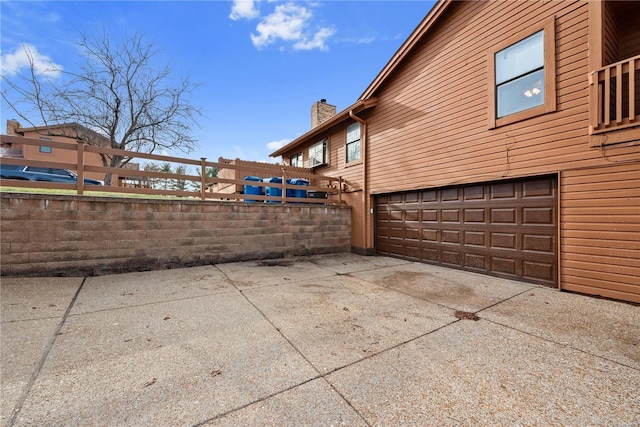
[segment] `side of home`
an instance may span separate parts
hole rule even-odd
[[[346,197],[352,207],[352,248],[354,252],[386,254],[624,300],[640,302],[640,42],[640,4],[633,2],[600,1],[522,2],[456,2],[440,0],[355,103],[273,154],[288,163],[301,154],[304,163],[324,174],[341,176],[347,180]]]

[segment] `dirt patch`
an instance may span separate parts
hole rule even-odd
[[[480,319],[476,314],[472,312],[461,311],[457,310],[459,311],[455,311],[454,315],[459,319],[464,320],[470,320],[477,321]]]

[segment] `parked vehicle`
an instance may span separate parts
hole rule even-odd
[[[48,168],[19,165],[12,165],[0,164],[0,177],[4,179],[13,179],[33,181],[55,182],[64,183],[77,183],[77,175],[75,172],[65,169]],[[84,178],[85,185],[103,185],[102,181],[89,178]]]

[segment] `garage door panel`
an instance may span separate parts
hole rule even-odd
[[[553,255],[556,247],[556,243],[553,236],[546,235],[524,234],[522,235],[523,243],[523,250],[528,251],[535,251],[548,253]]]
[[[442,202],[446,202],[457,201],[461,200],[459,195],[460,189],[458,188],[449,188],[441,190],[441,198]]]
[[[543,279],[548,282],[555,283],[555,278],[554,267],[552,263],[547,263],[528,261],[523,261],[523,277],[531,279]]]
[[[464,257],[464,264],[465,268],[468,268],[477,271],[485,271],[488,269],[487,264],[488,261],[487,256],[479,254],[465,253]]]
[[[464,209],[464,223],[485,223],[485,214],[486,212],[484,208],[475,208],[471,209]]]
[[[490,209],[491,214],[490,219],[491,217],[491,223],[516,224],[517,214],[517,208],[498,208],[496,209]]]
[[[437,242],[438,240],[438,230],[436,229],[422,229],[422,240],[425,241]]]
[[[463,265],[462,261],[464,256],[464,254],[459,251],[445,250],[444,248],[442,251],[442,264],[458,267]]]
[[[534,180],[530,181],[523,182],[522,198],[541,197],[553,197],[555,194],[555,187],[551,180]]]
[[[438,220],[438,211],[434,209],[423,209],[422,212],[422,221],[425,222],[437,222]]]
[[[557,180],[554,176],[530,179],[414,191],[376,197],[377,216],[376,245],[379,253],[394,255],[414,259],[552,286],[557,283]]]
[[[492,270],[499,273],[507,274],[511,276],[516,276],[516,268],[517,264],[516,260],[511,258],[497,257],[491,257]]]
[[[420,229],[416,228],[409,228],[405,229],[405,239],[409,239],[417,241],[419,241],[421,234],[422,234]]]
[[[491,248],[510,249],[517,249],[517,237],[516,233],[491,233]]]
[[[463,190],[463,201],[472,201],[485,200],[487,196],[486,192],[484,187],[480,186],[475,186],[471,187],[465,187]]]
[[[418,210],[406,210],[405,213],[405,221],[419,221],[420,219],[420,211]]]
[[[507,199],[516,199],[517,195],[516,184],[515,182],[509,182],[503,183],[493,184],[490,188],[490,195],[491,199],[498,199],[502,200]]]
[[[441,236],[441,242],[444,243],[455,243],[457,244],[461,242],[460,235],[460,231],[452,230],[442,230]]]
[[[553,224],[555,216],[554,214],[554,210],[551,206],[546,208],[523,208],[523,225],[540,224]]]
[[[464,231],[464,244],[472,246],[482,246],[482,247],[486,246],[486,232],[482,231]]]

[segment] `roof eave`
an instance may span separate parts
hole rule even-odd
[[[270,154],[270,157],[277,157],[287,152],[327,131],[331,128],[347,120],[352,120],[349,116],[349,112],[356,114],[360,112],[376,106],[377,104],[377,98],[373,97],[365,100],[359,100],[347,108],[326,121],[317,126],[306,133],[295,139],[283,147]]]

